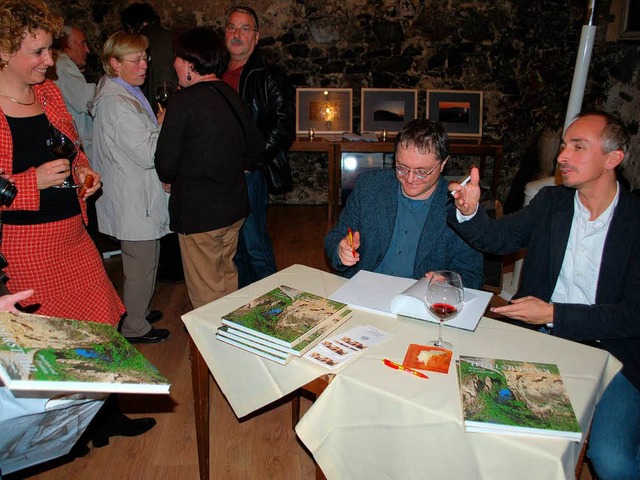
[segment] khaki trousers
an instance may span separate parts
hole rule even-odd
[[[145,317],[154,293],[160,248],[160,240],[150,240],[148,241],[121,241],[122,262],[124,275],[123,300],[127,313],[122,323],[121,332],[125,337],[136,337],[144,335],[151,330],[151,326]]]
[[[237,247],[239,231],[245,219],[243,219],[227,227],[211,231],[187,235],[179,234],[179,242],[186,283],[190,300],[194,308],[201,307],[238,289],[238,272],[233,260]]]

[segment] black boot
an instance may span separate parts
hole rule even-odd
[[[98,448],[103,447],[109,444],[109,438],[115,436],[127,436],[131,437],[141,435],[154,427],[157,421],[153,418],[130,419],[120,411],[115,399],[115,395],[111,395],[92,423],[92,428],[89,434],[93,447]]]
[[[82,436],[80,438],[72,448],[68,454],[68,457],[72,460],[83,457],[89,454],[90,450],[87,443],[87,439]]]

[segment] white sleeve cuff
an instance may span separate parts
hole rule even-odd
[[[462,223],[471,220],[477,213],[479,206],[479,204],[478,204],[475,211],[470,215],[463,215],[457,208],[456,211],[456,216],[459,223]]]

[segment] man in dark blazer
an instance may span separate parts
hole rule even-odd
[[[449,221],[470,243],[481,250],[496,253],[507,253],[527,248],[521,286],[509,306],[492,308],[493,312],[531,324],[550,328],[553,335],[572,340],[592,344],[610,352],[624,364],[623,370],[610,383],[597,406],[592,427],[588,454],[599,478],[636,478],[640,469],[639,449],[640,445],[640,200],[617,183],[615,170],[627,155],[630,139],[624,125],[618,118],[603,112],[592,112],[579,115],[566,131],[560,149],[558,160],[563,186],[544,188],[524,210],[498,220],[491,220],[479,206],[478,172],[474,168],[471,181],[463,188],[453,183],[449,188],[455,191],[457,211],[450,214]]]
[[[440,177],[448,158],[449,140],[442,126],[428,120],[411,121],[401,129],[395,140],[396,169],[361,173],[335,228],[325,236],[325,250],[331,264],[342,276],[351,277],[361,269],[398,276],[418,279],[429,272],[437,270],[452,270],[461,274],[465,287],[480,288],[483,282],[483,257],[457,235],[446,223],[447,209],[456,210],[452,204],[447,205],[448,191],[446,181]],[[348,233],[349,227],[353,230],[352,245]]]

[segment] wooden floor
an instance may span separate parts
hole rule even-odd
[[[163,311],[166,317],[156,326],[172,330],[171,340],[160,344],[139,346],[140,351],[172,381],[171,396],[120,395],[121,409],[131,417],[152,416],[157,419],[157,426],[144,435],[135,438],[115,437],[107,447],[91,450],[89,455],[61,465],[57,462],[4,477],[8,480],[27,478],[43,480],[94,479],[111,479],[198,480],[198,471],[189,359],[188,336],[180,319],[181,315],[191,309],[184,284],[158,283],[152,307]],[[298,440],[291,426],[291,404],[287,401],[245,420],[239,422],[215,383],[211,381],[212,424],[211,429],[211,479],[258,479],[309,480],[316,477],[313,460]],[[272,206],[269,212],[269,225],[279,270],[297,262],[328,271],[323,252],[323,239],[327,226],[326,206]],[[106,261],[107,270],[120,292],[122,282],[121,263],[118,256]],[[302,409],[308,408],[308,403],[303,400]]]
[[[6,480],[24,479],[53,480],[81,479],[86,480],[110,478],[119,479],[198,480],[198,471],[187,334],[179,317],[191,309],[184,284],[158,283],[152,307],[163,311],[166,317],[156,326],[171,329],[172,338],[163,344],[139,346],[140,351],[172,381],[171,396],[119,395],[121,409],[131,417],[154,416],[157,421],[157,426],[144,435],[135,438],[115,437],[107,447],[94,449],[85,457],[70,461],[57,461],[7,476]],[[297,439],[291,424],[291,403],[286,399],[242,421],[237,419],[213,380],[211,380],[211,479],[262,479],[311,480],[315,478],[315,467],[312,458]],[[269,226],[279,269],[298,263],[329,271],[323,252],[323,238],[327,228],[327,215],[325,206],[271,206],[269,213]],[[122,281],[121,266],[119,256],[106,260],[107,270],[120,292]],[[584,468],[581,480],[591,480],[588,468]],[[302,412],[308,408],[309,402],[303,399]]]

